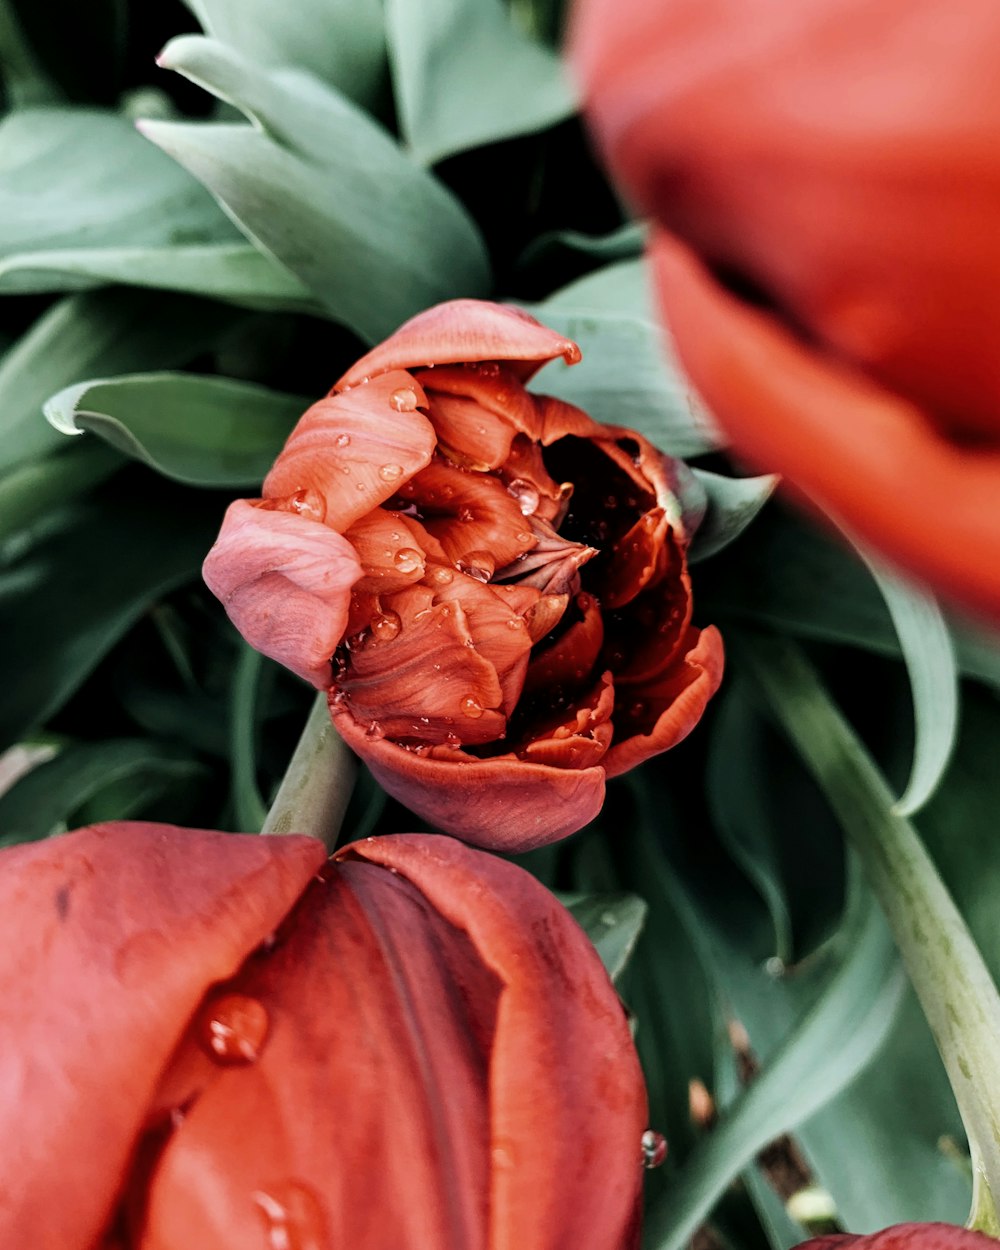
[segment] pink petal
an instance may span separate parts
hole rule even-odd
[[[363,573],[353,548],[340,534],[322,524],[295,513],[269,508],[256,501],[237,500],[228,507],[219,537],[204,561],[203,576],[210,589],[221,600],[231,620],[250,645],[321,689],[331,684],[330,659],[347,625],[351,587]]]
[[[480,361],[512,361],[535,367],[517,370],[522,382],[546,362],[561,355],[569,365],[580,360],[580,351],[576,344],[542,325],[526,313],[511,306],[469,299],[459,299],[440,304],[412,318],[350,368],[336,384],[334,391],[341,391],[391,370]]]

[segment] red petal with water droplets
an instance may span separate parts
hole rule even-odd
[[[683,740],[701,719],[708,701],[720,685],[723,673],[724,655],[721,636],[712,626],[699,630],[691,628],[682,650],[684,656],[666,674],[651,685],[630,687],[615,712],[616,739],[603,761],[608,778],[617,776],[649,758],[673,747]]]
[[[566,710],[533,727],[533,737],[518,753],[521,759],[565,769],[584,769],[597,765],[608,749],[614,733],[610,718],[616,701],[612,675],[607,671],[585,696],[574,699]]]
[[[412,391],[415,403],[426,406],[426,396],[408,373],[388,373],[346,393],[329,397],[313,405],[299,421],[263,484],[264,498],[290,496],[301,489],[315,490],[325,501],[325,523],[343,532],[361,517],[396,494],[400,487],[430,462],[436,440],[433,427],[422,413],[409,408],[398,411],[391,399],[399,391]]]
[[[407,516],[377,508],[351,526],[345,536],[355,550],[365,574],[354,588],[359,592],[388,593],[419,581],[425,572],[424,530]]]
[[[0,852],[0,933],[5,948],[19,953],[0,975],[0,1049],[4,1055],[5,1095],[0,1101],[0,1135],[7,1145],[6,1162],[16,1180],[0,1204],[0,1244],[8,1247],[56,1247],[60,1250],[92,1250],[110,1216],[137,1136],[163,1068],[208,985],[233,974],[249,952],[275,929],[326,856],[321,843],[306,837],[260,838],[131,822],[111,823]]]
[[[348,541],[327,526],[294,513],[268,508],[255,501],[238,500],[228,507],[219,537],[203,563],[204,581],[223,603],[232,622],[251,646],[284,665],[320,689],[327,687],[331,679],[330,659],[347,625],[351,588],[363,573],[354,550]]]
[[[600,591],[602,601],[609,610],[619,609],[634,600],[662,569],[666,562],[664,550],[670,524],[662,509],[655,508],[642,515],[625,535],[614,544],[609,565],[602,580]]]
[[[498,468],[507,458],[515,431],[505,419],[484,411],[477,401],[466,397],[447,394],[428,389],[430,419],[435,428],[439,441],[439,450],[451,461],[461,467],[482,472]]]
[[[512,439],[518,432],[533,438],[537,435],[536,405],[533,396],[526,391],[514,372],[507,366],[492,363],[484,365],[449,366],[416,372],[415,377],[427,390],[431,405],[430,416],[450,457],[470,467],[497,468],[509,454]]]
[[[490,1073],[492,1168],[488,1244],[491,1250],[601,1250],[626,1246],[641,1188],[640,1170],[635,1161],[635,1142],[647,1125],[647,1107],[642,1075],[621,1004],[589,941],[569,915],[535,880],[512,864],[460,847],[458,855],[439,838],[413,836],[371,840],[347,849],[396,871],[417,885],[430,904],[467,935],[503,986],[498,1007]]]
[[[337,729],[351,748],[362,758],[382,788],[432,825],[474,844],[493,850],[519,853],[570,835],[597,816],[604,799],[605,775],[603,767],[572,771],[528,763],[513,756],[479,760],[455,750],[449,760],[417,755],[386,739],[370,739],[349,714],[334,705],[331,709]]]
[[[545,447],[561,438],[571,436],[586,438],[596,437],[602,429],[587,413],[571,404],[557,398],[545,395],[535,395],[535,399],[538,441]]]
[[[399,633],[385,642],[372,637],[350,653],[348,668],[337,680],[338,689],[346,696],[351,716],[374,733],[427,742],[441,742],[453,734],[468,744],[491,741],[504,733],[506,718],[500,710],[504,694],[492,663],[476,651],[470,622],[461,602],[437,601],[435,591],[421,584],[382,599],[383,610],[396,612],[400,619]]]
[[[931,1222],[898,1224],[868,1235],[834,1234],[813,1238],[801,1243],[797,1250],[831,1250],[835,1247],[853,1246],[855,1250],[996,1250],[996,1240],[982,1233],[947,1224]]]
[[[514,439],[508,456],[501,470],[502,477],[509,492],[527,500],[527,506],[519,505],[527,517],[535,516],[557,526],[564,516],[571,489],[563,490],[562,485],[555,483],[545,467],[540,446],[523,436],[519,436]],[[537,492],[538,500],[534,507],[529,506],[534,501],[525,489],[525,485]]]
[[[580,360],[580,351],[576,344],[538,322],[528,314],[511,306],[467,299],[459,299],[440,304],[415,316],[350,368],[337,383],[333,390],[340,391],[390,370],[420,368],[425,366],[487,361],[509,361],[523,364],[516,374],[523,381],[549,360],[562,356],[569,365]]]

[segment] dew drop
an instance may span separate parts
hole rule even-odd
[[[516,534],[515,538],[518,543],[522,545],[526,545],[532,542],[534,535],[527,531],[521,531]]]
[[[475,519],[475,514],[472,508],[468,506],[462,506],[459,510],[458,515],[458,519],[463,522],[470,522]]]
[[[452,748],[457,748],[461,746],[461,740],[457,734],[452,731],[448,731],[445,735],[445,744]]]
[[[365,629],[347,638],[344,643],[345,648],[350,652],[357,651],[363,649],[369,638],[369,631]]]
[[[211,1000],[203,1012],[200,1024],[200,1039],[204,1048],[219,1063],[228,1065],[250,1063],[258,1058],[268,1033],[269,1021],[266,1009],[258,999],[236,993],[225,993]]]
[[[423,567],[423,557],[417,549],[403,547],[397,550],[394,556],[394,564],[398,571],[405,575],[414,572]]]
[[[372,720],[369,724],[366,730],[366,737],[371,740],[377,740],[385,737],[385,731],[381,724],[376,720]]]
[[[495,567],[495,562],[488,552],[478,550],[465,554],[456,566],[462,573],[480,582],[485,583],[489,582]]]
[[[641,1136],[641,1146],[642,1162],[644,1167],[651,1170],[660,1167],[666,1159],[668,1151],[668,1143],[663,1134],[654,1130],[646,1130]]]
[[[395,411],[402,412],[407,412],[414,411],[417,407],[417,396],[413,389],[408,387],[404,387],[394,390],[390,396],[390,404]]]
[[[433,571],[431,575],[432,582],[442,586],[450,584],[454,579],[454,573],[449,569],[442,566],[438,566]]]
[[[328,1235],[324,1213],[317,1196],[310,1188],[298,1182],[287,1181],[268,1186],[267,1190],[256,1190],[251,1197],[266,1221],[269,1250],[328,1250]]]
[[[357,491],[362,491],[366,488],[362,482],[358,482],[355,487]]]
[[[289,509],[299,515],[321,522],[325,519],[326,511],[326,502],[322,495],[316,491],[308,488],[302,488],[289,497]]]
[[[538,490],[529,480],[516,478],[507,483],[507,491],[516,501],[523,515],[530,516],[536,512],[540,502],[540,495]]]
[[[345,475],[350,475],[351,471],[351,467],[347,464],[340,466],[340,471]]]
[[[509,629],[515,630],[524,627],[525,623],[522,617],[512,617],[507,620],[506,624]]]
[[[351,441],[350,435],[342,432],[335,438],[335,443],[338,448],[344,448],[350,445]]]
[[[398,636],[402,627],[401,617],[392,610],[374,614],[371,620],[371,629],[376,639],[380,642],[390,642]]]
[[[403,469],[401,465],[388,463],[380,466],[378,473],[381,480],[388,483],[397,481],[403,474]]]
[[[475,695],[469,694],[461,699],[460,706],[463,715],[470,718],[477,719],[483,715],[484,709],[482,704]]]

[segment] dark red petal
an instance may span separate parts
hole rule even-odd
[[[498,361],[522,362],[523,367],[517,371],[522,380],[547,361],[562,356],[570,365],[580,359],[580,349],[569,340],[542,325],[521,309],[478,300],[460,299],[439,304],[407,321],[396,332],[353,365],[337,383],[334,390],[341,391],[390,370],[469,362]]]
[[[381,599],[383,615],[392,612],[399,626],[393,630],[377,630],[357,640],[348,654],[346,671],[337,674],[336,683],[353,717],[374,734],[426,742],[442,742],[454,738],[465,743],[484,743],[502,736],[506,726],[503,691],[493,664],[478,653],[469,617],[459,601],[436,601],[435,590],[420,584]]]
[[[643,514],[627,532],[612,545],[610,552],[611,559],[605,570],[600,587],[601,600],[609,610],[619,609],[633,600],[653,581],[655,575],[665,564],[665,545],[670,529],[668,519],[661,508],[656,508]]]
[[[307,489],[323,498],[326,523],[341,532],[386,500],[430,461],[436,441],[433,425],[416,408],[427,404],[422,389],[409,374],[400,371],[385,374],[346,393],[327,398],[313,405],[299,421],[263,484],[264,497],[286,497]]]
[[[506,420],[483,410],[476,400],[429,390],[429,417],[436,431],[440,452],[460,467],[482,472],[498,468],[507,458],[515,431]]]
[[[744,305],[720,288],[693,256],[673,239],[659,235],[653,253],[659,290],[683,359],[703,397],[742,453],[754,463],[782,473],[818,508],[848,525],[853,533],[936,588],[978,612],[1000,621],[1000,508],[1000,453],[953,446],[936,433],[924,412],[801,345],[770,316]]]
[[[535,395],[537,430],[537,439],[544,446],[548,446],[559,439],[568,436],[587,438],[595,437],[602,428],[584,411],[562,400],[546,395]]]
[[[621,692],[621,700],[614,713],[616,734],[614,743],[603,760],[609,778],[625,772],[643,761],[676,745],[686,737],[701,719],[708,701],[718,688],[722,678],[724,655],[721,637],[713,626],[700,630],[690,629],[682,655],[668,673],[649,686],[633,686]]]
[[[329,686],[331,657],[347,625],[351,588],[363,573],[352,545],[338,533],[308,517],[279,509],[270,509],[253,501],[237,500],[228,508],[219,537],[204,561],[203,576],[210,589],[221,600],[232,622],[252,647],[281,663],[320,689]]]
[[[604,799],[604,770],[598,767],[574,771],[527,763],[511,756],[481,761],[455,750],[453,759],[447,761],[409,751],[386,739],[367,738],[363,727],[334,703],[331,707],[335,725],[349,746],[362,758],[382,787],[423,819],[465,841],[493,850],[520,852],[555,841],[577,831],[597,815]]]
[[[653,682],[670,668],[685,641],[693,612],[690,577],[682,548],[668,535],[664,550],[666,566],[660,579],[623,610],[609,615],[607,632],[608,638],[604,660],[614,670],[617,687]]]
[[[92,1250],[109,1218],[130,1155],[163,1068],[208,984],[233,974],[250,951],[274,930],[326,856],[320,842],[304,837],[263,838],[124,822],[102,825],[0,852],[0,938],[6,950],[18,952],[0,971],[0,1051],[4,1055],[5,1092],[0,1101],[0,1130],[10,1176],[0,1208],[0,1245]]]
[[[576,597],[575,606],[581,615],[555,641],[532,656],[525,679],[525,692],[530,694],[540,689],[553,686],[574,687],[587,678],[596,662],[604,641],[604,627],[601,609],[594,597],[582,592]]]
[[[503,985],[465,932],[441,915],[404,876],[354,858],[327,868],[288,921],[274,950],[250,961],[226,989],[260,1002],[269,1020],[269,1034],[255,1062],[217,1067],[169,1140],[152,1178],[143,1247],[152,1250],[263,1250],[280,1245],[301,1250],[400,1246],[485,1247],[490,1187],[490,1054]],[[200,1041],[195,1030],[184,1046],[197,1049]]]
[[[493,1250],[607,1250],[628,1245],[626,1237],[641,1190],[640,1170],[635,1161],[635,1141],[645,1128],[647,1110],[642,1076],[621,1005],[590,943],[569,916],[535,880],[514,865],[428,836],[368,840],[347,849],[395,870],[415,884],[434,908],[465,932],[504,986],[499,1003],[490,1074],[492,1153],[489,1247]]]
[[[614,733],[610,721],[615,698],[612,675],[606,671],[587,694],[572,699],[567,707],[531,729],[533,737],[518,750],[519,757],[529,761],[566,769],[587,769],[599,763],[608,749]]]
[[[536,516],[558,527],[565,514],[572,489],[571,484],[556,484],[545,467],[540,446],[523,436],[517,436],[511,445],[510,452],[500,472],[505,485],[517,502],[526,517]]]
[[[800,1244],[797,1250],[830,1250],[834,1247],[854,1246],[856,1250],[996,1250],[996,1240],[982,1233],[943,1223],[901,1223],[868,1235],[827,1235],[810,1239]]]

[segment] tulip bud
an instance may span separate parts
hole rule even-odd
[[[520,851],[569,834],[597,815],[607,779],[680,741],[697,722],[721,678],[722,647],[716,630],[694,628],[685,553],[696,515],[684,505],[693,493],[690,472],[631,430],[599,424],[571,405],[526,391],[524,382],[550,358],[579,359],[577,346],[515,309],[464,299],[423,312],[356,364],[300,421],[264,483],[262,499],[232,504],[203,573],[247,641],[329,692],[333,721],[387,791],[439,827],[482,845]]]

